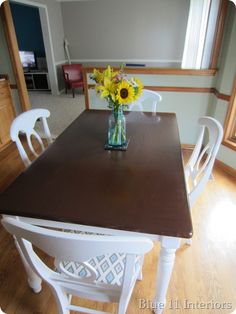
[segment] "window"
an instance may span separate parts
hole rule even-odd
[[[181,68],[188,68],[199,69],[212,67],[211,62],[211,56],[212,50],[216,49],[215,45],[218,45],[217,49],[217,53],[220,46],[220,42],[215,43],[214,35],[216,30],[216,36],[220,31],[223,32],[223,26],[225,18],[226,10],[226,5],[227,0],[222,1],[220,0],[190,0],[190,5],[187,29],[186,33],[184,50],[183,55],[182,63]],[[218,41],[221,40],[222,34],[218,34],[217,39]],[[218,22],[220,16],[221,18],[221,26]],[[220,28],[218,31],[218,26]]]
[[[236,75],[235,77],[233,91],[231,95],[229,106],[225,122],[225,130],[223,142],[224,145],[232,149],[236,150]]]

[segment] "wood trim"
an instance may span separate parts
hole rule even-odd
[[[191,150],[192,151],[194,149],[195,145],[193,144],[181,144],[181,149],[184,150]]]
[[[84,88],[85,104],[86,109],[89,109],[89,101],[88,88],[89,90],[87,79],[87,74],[85,70],[84,69],[83,67],[82,69],[83,76]]]
[[[204,76],[213,76],[215,75],[217,70],[215,69],[209,69],[199,70],[191,69],[163,68],[130,68],[126,67],[124,71],[128,74],[148,74],[153,75],[157,74],[162,75],[183,75]],[[94,68],[95,68],[101,71],[105,70],[105,67],[84,67],[85,74],[86,73],[92,73]],[[113,67],[115,70],[120,69],[116,67]]]
[[[229,101],[231,96],[221,93],[216,89],[215,88],[195,87],[185,87],[165,86],[144,86],[145,89],[147,89],[155,91],[176,92],[180,92],[199,93],[213,93],[217,98],[225,101]],[[93,89],[95,86],[95,84],[88,84],[86,85],[88,89]]]
[[[214,93],[214,88],[193,87],[184,87],[166,86],[144,86],[145,89],[147,89],[155,91],[159,91],[174,92],[183,92],[200,93]],[[89,84],[87,85],[88,89],[93,89],[95,86],[95,84]]]
[[[213,88],[195,87],[184,87],[166,86],[146,86],[143,88],[148,89],[155,91],[159,91],[174,92],[182,92],[199,93],[213,93]]]
[[[225,120],[224,127],[224,136],[222,144],[236,151],[236,141],[235,143],[232,139],[232,137],[234,137],[233,131],[236,124],[235,120],[236,118],[236,77],[235,75],[233,89],[231,94],[230,101]]]
[[[223,145],[235,151],[236,151],[236,143],[233,143],[235,142],[228,140],[230,139],[224,139],[222,142]]]
[[[16,80],[16,82],[22,109],[24,111],[30,109],[30,103],[28,93],[25,82],[23,69],[22,66],[19,55],[19,50],[16,37],[14,26],[11,13],[10,6],[8,1],[5,1],[2,5],[0,11],[1,9],[1,13],[5,32],[9,50],[13,69]]]
[[[215,68],[217,67],[218,59],[220,52],[222,42],[224,31],[224,27],[226,19],[228,4],[228,0],[221,0],[219,11],[217,19],[216,28],[214,39],[214,41],[211,58],[210,67],[211,68]]]
[[[232,167],[226,164],[221,161],[216,159],[215,163],[217,167],[221,169],[225,172],[236,178],[236,169],[235,169]]]
[[[214,88],[214,93],[217,98],[222,100],[229,101],[231,96],[229,95],[224,94],[219,92],[218,90]]]

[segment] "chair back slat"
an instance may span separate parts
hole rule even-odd
[[[139,98],[139,99],[133,102],[129,105],[129,111],[136,110],[143,112],[145,104],[146,104],[146,106],[149,101],[151,104],[151,111],[152,113],[156,113],[157,109],[157,104],[162,100],[162,96],[158,93],[157,92],[145,89],[143,89],[142,93]]]
[[[223,137],[223,129],[220,123],[215,119],[211,117],[206,116],[199,119],[199,124],[201,128],[197,143],[189,160],[185,168],[185,173],[186,179],[188,186],[188,192],[190,207],[192,207],[194,203],[205,186],[211,176],[212,171],[216,157],[218,151]],[[208,139],[206,136],[206,130],[208,130]],[[204,145],[203,146],[204,141],[208,142]]]
[[[26,136],[28,147],[35,157],[38,157],[38,153],[36,152],[31,139],[35,138],[40,145],[41,151],[45,151],[45,147],[41,138],[34,128],[37,121],[41,120],[43,128],[43,132],[42,136],[44,136],[49,145],[52,141],[51,134],[46,119],[50,116],[50,112],[46,109],[38,108],[40,109],[32,109],[24,112],[15,118],[11,125],[10,134],[11,138],[16,144],[21,157],[26,167],[30,165],[31,163],[30,159],[26,152],[24,147],[21,142],[20,133],[24,133]]]
[[[40,137],[37,132],[33,129],[32,128],[31,132],[27,132],[26,135],[27,143],[31,151],[34,155],[36,157],[40,156],[39,155],[35,150],[33,146],[33,141],[32,143],[33,138],[37,138],[36,139],[40,145],[42,151],[46,150],[45,149],[44,145]]]

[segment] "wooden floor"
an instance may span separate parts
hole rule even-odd
[[[184,245],[178,250],[173,275],[171,281],[167,298],[167,305],[164,313],[168,314],[177,313],[201,314],[222,313],[232,313],[236,308],[236,179],[225,173],[221,169],[215,168],[214,173],[215,180],[210,181],[193,209],[193,220],[194,232],[193,243],[191,247]],[[0,259],[0,307],[8,314],[40,314],[56,314],[57,310],[55,302],[50,290],[45,283],[40,294],[35,294],[28,288],[26,276],[12,238],[0,227],[1,254]],[[157,243],[154,250],[146,256],[144,267],[144,279],[137,283],[127,311],[127,314],[152,313],[152,305],[151,301],[155,292],[155,275],[159,247]],[[24,168],[15,148],[12,144],[8,149],[0,154],[0,190],[4,189]],[[88,303],[98,309],[116,313],[116,305],[111,304],[105,305]],[[145,309],[141,308],[144,303],[150,307]],[[81,301],[75,298],[75,303]]]

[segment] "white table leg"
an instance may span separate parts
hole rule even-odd
[[[179,238],[167,237],[163,237],[165,236],[161,237],[161,248],[158,266],[157,273],[157,282],[156,295],[154,300],[155,308],[153,309],[154,313],[159,314],[163,312],[165,306],[166,300],[166,296],[171,276],[174,264],[175,258],[175,254],[176,250],[180,245],[180,240]]]
[[[39,293],[40,292],[42,288],[41,283],[42,283],[42,279],[33,271],[28,263],[25,258],[18,243],[16,239],[15,238],[15,243],[18,251],[23,263],[24,267],[25,268],[28,279],[28,283],[30,287],[35,293]],[[0,313],[1,314],[1,311]]]

